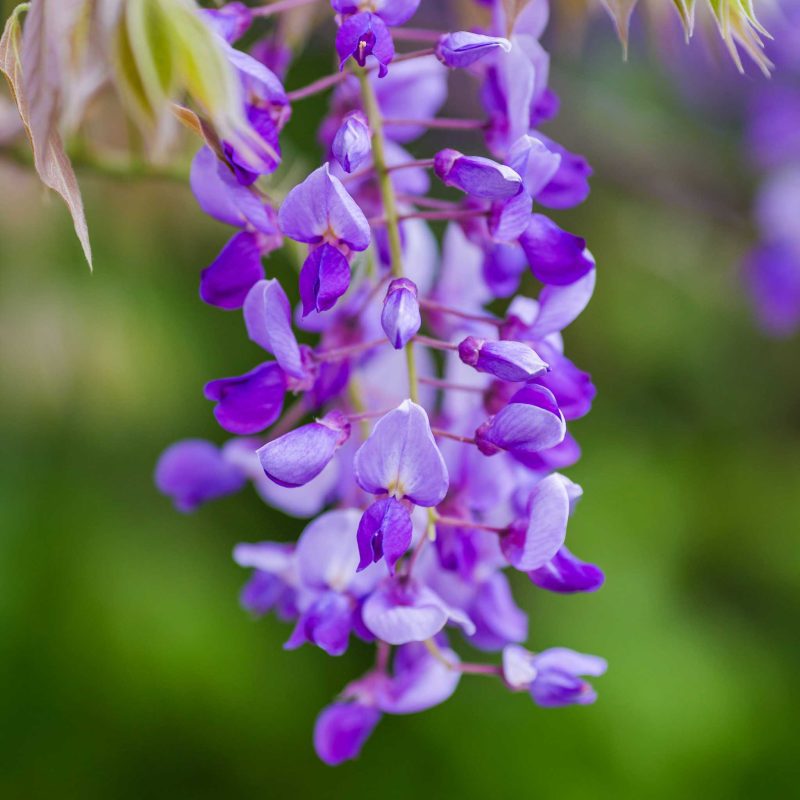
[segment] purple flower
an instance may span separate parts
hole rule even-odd
[[[338,248],[326,243],[311,251],[301,268],[299,285],[304,317],[314,311],[323,312],[333,307],[338,299],[348,290],[350,283],[350,266],[346,258]]]
[[[378,561],[385,556],[390,573],[394,574],[395,564],[406,552],[411,542],[413,529],[411,517],[404,504],[393,497],[388,497],[375,502],[365,511],[359,523],[357,539],[360,556],[359,571]]]
[[[332,767],[357,757],[366,741],[381,718],[381,711],[356,703],[336,703],[322,710],[316,721],[314,731],[314,746],[318,756],[325,763]]]
[[[492,200],[500,200],[512,197],[520,193],[522,189],[522,178],[511,168],[487,158],[475,156],[467,156],[454,149],[446,149],[437,153],[434,159],[434,171],[445,185],[457,188],[473,197]]]
[[[398,645],[430,639],[437,634],[450,622],[460,626],[469,635],[475,632],[475,624],[461,611],[448,605],[432,590],[425,586],[390,581],[381,585],[366,601],[363,608],[363,619],[366,626],[376,637],[388,643]]]
[[[371,133],[365,116],[360,111],[354,111],[347,115],[343,121],[333,140],[332,151],[335,158],[345,172],[351,173],[369,158],[371,151]]]
[[[159,491],[172,498],[176,508],[185,513],[193,511],[205,502],[239,491],[245,485],[246,477],[237,466],[229,462],[215,445],[203,440],[184,440],[171,445],[161,456],[156,467],[155,482]]]
[[[344,246],[352,250],[363,251],[369,246],[371,239],[370,227],[362,211],[350,196],[339,179],[331,175],[327,162],[289,192],[279,211],[278,219],[281,230],[286,236],[302,243],[313,244],[327,243],[340,248]]]
[[[255,283],[264,277],[264,271],[262,263],[259,234],[250,232],[240,232],[229,241],[212,264],[201,273],[200,296],[206,303],[229,310],[241,307],[248,292]]]
[[[350,56],[362,67],[366,66],[367,59],[370,55],[378,62],[380,78],[388,74],[388,67],[395,55],[394,43],[385,22],[379,16],[365,11],[345,18],[340,26],[336,39],[336,49],[339,56],[341,71]]]
[[[603,585],[605,578],[603,571],[595,565],[582,561],[575,556],[565,547],[561,547],[553,558],[542,566],[527,573],[533,583],[541,588],[554,592],[563,594],[595,591]]]
[[[252,10],[240,2],[230,2],[218,9],[204,9],[200,12],[203,16],[212,26],[216,32],[230,44],[240,39],[252,24]]]
[[[562,159],[561,153],[550,147],[540,138],[526,134],[513,144],[509,153],[507,161],[508,165],[522,177],[525,190],[532,197],[537,197],[542,190],[551,183],[559,170]]]
[[[552,209],[564,209],[571,208],[585,201],[590,191],[588,180],[594,172],[584,157],[570,152],[566,148],[541,134],[536,134],[551,152],[560,156],[557,168],[549,181],[537,191],[532,193],[538,203]]]
[[[469,638],[472,645],[484,650],[498,650],[511,642],[524,642],[528,635],[528,617],[515,603],[509,582],[504,573],[498,571],[481,584],[468,609],[468,613],[476,627],[476,632]]]
[[[277,484],[289,488],[295,488],[306,484],[319,475],[350,436],[350,423],[341,412],[331,411],[322,418],[271,441],[258,450],[258,457],[266,475]]]
[[[418,301],[418,291],[416,285],[406,278],[392,280],[388,288],[383,307],[381,318],[381,324],[387,337],[395,349],[402,349],[419,330],[421,326],[421,319]]]
[[[505,341],[489,341],[469,336],[458,345],[458,353],[461,360],[478,371],[494,375],[504,381],[517,382],[527,381],[547,372],[548,366],[529,345],[521,342]]]
[[[516,456],[539,452],[554,447],[563,441],[566,433],[566,424],[555,397],[548,389],[533,384],[529,384],[512,396],[508,404],[476,431],[476,441],[479,448],[485,455],[493,455],[500,451],[507,451]]]
[[[464,31],[458,31],[442,36],[436,46],[436,57],[446,66],[452,68],[464,68],[470,66],[476,62],[501,50],[507,53],[511,50],[511,44],[507,39]]]
[[[545,707],[556,707],[575,704],[585,705],[593,703],[597,696],[593,688],[579,677],[584,675],[593,676],[603,675],[608,667],[606,661],[596,656],[586,655],[564,648],[553,648],[535,655],[511,644],[503,653],[504,678],[513,688],[527,688],[536,704]]]
[[[563,285],[573,283],[591,271],[595,266],[594,261],[587,251],[585,240],[563,230],[547,217],[540,214],[532,214],[527,230],[520,237],[520,242],[528,258],[531,270],[536,278],[546,284]]]
[[[246,435],[260,432],[275,422],[281,413],[286,389],[286,375],[276,362],[268,362],[241,376],[215,380],[205,385],[204,391],[206,398],[217,403],[214,413],[219,424],[226,430],[235,434]]]
[[[431,507],[437,505],[445,497],[449,483],[447,468],[432,434],[425,409],[407,399],[398,407],[381,418],[375,426],[370,436],[357,452],[354,461],[354,477],[364,491],[374,494],[388,494],[399,499],[405,497],[417,505]]]
[[[541,480],[533,489],[529,497],[526,517],[512,524],[506,533],[500,536],[501,549],[511,565],[520,570],[527,572],[537,569],[553,559],[563,545],[566,537],[567,523],[570,512],[570,500],[565,479],[556,473]]]
[[[791,244],[782,243],[761,245],[750,253],[745,262],[745,277],[759,322],[765,331],[774,336],[788,336],[800,329],[800,248],[795,248]]]

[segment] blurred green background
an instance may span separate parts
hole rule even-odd
[[[252,367],[259,350],[246,341],[240,317],[203,306],[197,295],[198,273],[228,236],[223,227],[203,218],[185,185],[167,181],[119,182],[81,171],[97,265],[90,276],[59,202],[46,202],[29,172],[0,158],[0,677],[0,796],[10,798],[414,797],[737,798],[797,796],[797,718],[800,492],[800,381],[798,341],[769,341],[756,334],[740,292],[734,264],[747,246],[749,231],[704,209],[707,196],[746,199],[748,179],[738,164],[733,130],[708,126],[683,110],[657,69],[640,61],[624,68],[611,44],[555,74],[565,110],[555,136],[589,156],[598,170],[588,204],[558,219],[587,238],[600,266],[596,299],[566,337],[569,355],[593,374],[600,393],[592,415],[573,425],[585,457],[569,474],[587,491],[569,531],[575,551],[607,569],[607,585],[596,595],[559,598],[518,583],[517,598],[531,614],[531,647],[562,645],[605,655],[611,663],[595,707],[545,710],[489,681],[465,678],[452,701],[419,716],[384,719],[359,760],[333,771],[317,762],[310,743],[314,716],[371,658],[360,644],[336,660],[309,646],[291,654],[280,649],[290,629],[273,619],[254,621],[238,608],[237,593],[246,576],[230,559],[236,541],[295,537],[303,524],[266,509],[251,490],[182,517],[152,488],[152,470],[160,451],[175,439],[197,435],[224,441],[200,389],[205,380]],[[303,108],[287,131],[294,153],[317,159],[311,132],[321,107]]]

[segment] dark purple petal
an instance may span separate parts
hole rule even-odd
[[[542,205],[554,209],[564,209],[573,207],[581,203],[588,197],[590,190],[588,180],[593,171],[584,157],[570,152],[565,148],[552,140],[539,134],[540,137],[551,151],[561,156],[558,168],[552,178],[541,190],[534,194],[536,201]]]
[[[528,258],[531,270],[536,278],[544,283],[562,285],[573,283],[581,278],[594,268],[594,261],[586,250],[585,240],[563,230],[547,217],[540,214],[532,214],[528,228],[520,238],[520,242]]]
[[[470,336],[463,340],[458,347],[459,356],[464,363],[473,367],[478,371],[494,375],[502,380],[513,382],[526,381],[547,372],[548,366],[529,345],[521,342],[505,341],[489,341]]]
[[[328,244],[323,244],[310,253],[302,266],[299,279],[299,285],[304,317],[313,311],[322,312],[332,308],[336,302],[349,288],[351,273],[349,264],[345,256],[336,248]]]
[[[206,303],[229,310],[241,307],[248,292],[255,283],[264,277],[258,233],[242,232],[235,235],[225,246],[211,265],[201,272],[200,296]]]
[[[357,452],[354,461],[354,475],[361,488],[372,494],[387,493],[399,498],[406,497],[417,505],[431,507],[437,505],[445,497],[449,483],[447,469],[438,447],[433,437],[426,411],[420,406],[408,400],[384,416],[377,422],[370,436]]]
[[[244,302],[243,309],[244,319],[249,338],[268,352],[272,353],[281,367],[287,374],[299,379],[304,379],[308,373],[292,328],[292,313],[288,298],[278,280],[260,280],[250,290]]]
[[[235,176],[239,183],[245,186],[251,186],[261,174],[272,174],[281,164],[281,151],[279,137],[279,129],[273,118],[271,110],[250,105],[247,108],[247,116],[252,128],[269,148],[269,154],[254,165],[251,159],[241,153],[229,142],[223,141],[223,152],[233,168]]]
[[[553,559],[537,569],[527,573],[533,583],[541,588],[558,593],[594,592],[603,585],[605,578],[603,571],[596,565],[582,561],[572,554],[566,547],[562,547]]]
[[[529,498],[527,519],[521,520],[513,524],[507,533],[501,536],[501,548],[508,561],[517,569],[527,572],[539,568],[552,559],[564,543],[570,510],[570,500],[564,479],[557,473],[543,479],[534,487]]]
[[[789,336],[800,329],[800,251],[789,244],[778,243],[763,245],[751,252],[746,260],[744,273],[747,286],[760,324],[767,333],[774,336]]]
[[[520,450],[513,453],[515,459],[530,469],[544,473],[567,468],[574,465],[580,459],[581,449],[574,437],[567,431],[563,441],[559,444],[549,449],[533,453]]]
[[[563,356],[558,355],[550,361],[551,371],[536,379],[536,383],[550,390],[555,397],[559,408],[565,419],[570,420],[578,419],[590,411],[596,391],[589,374],[577,368],[570,360]]]
[[[379,76],[383,77],[387,74],[389,65],[394,57],[395,51],[391,35],[384,21],[378,16],[364,11],[344,19],[336,36],[336,48],[340,61],[340,69],[343,69],[346,62],[352,56],[360,66],[364,67],[369,56],[373,56],[379,65]]]
[[[155,473],[155,482],[159,491],[172,499],[177,509],[185,513],[193,511],[205,502],[239,491],[246,483],[246,476],[238,467],[225,459],[219,448],[209,442],[201,440],[183,440],[172,445],[160,456]]]
[[[382,716],[379,710],[356,703],[336,703],[324,709],[316,720],[314,732],[314,746],[318,756],[325,763],[331,766],[335,766],[358,756],[363,746]]]
[[[406,552],[411,543],[413,530],[411,517],[405,506],[392,496],[375,502],[365,511],[359,523],[357,539],[360,556],[359,571],[378,561],[385,556],[390,573],[394,575],[394,569],[397,562]]]
[[[522,178],[511,168],[487,158],[476,156],[467,156],[455,150],[446,149],[437,153],[434,159],[434,172],[448,186],[455,187],[473,197],[491,200],[500,200],[510,198],[520,193],[522,186]]]
[[[507,297],[515,292],[528,265],[526,256],[520,247],[503,244],[496,244],[487,250],[483,263],[483,277],[487,285],[496,297]]]
[[[400,278],[392,281],[388,288],[383,307],[381,318],[382,327],[392,345],[396,349],[402,349],[419,330],[421,326],[421,317],[417,298],[418,294],[416,285],[406,278]]]
[[[290,488],[302,486],[312,480],[321,473],[350,435],[350,424],[342,413],[334,410],[315,422],[301,427],[267,443],[257,451],[262,466],[266,475],[277,484]]]
[[[333,140],[332,151],[335,158],[345,172],[350,173],[357,169],[371,154],[371,133],[365,116],[361,112],[357,111],[348,115],[343,121]]]
[[[241,376],[216,380],[206,384],[204,391],[206,398],[217,403],[214,412],[216,419],[224,429],[236,434],[247,435],[260,432],[275,422],[281,414],[286,386],[286,378],[283,371],[276,362],[268,362]]]
[[[306,643],[314,644],[332,656],[339,656],[347,651],[352,624],[353,605],[350,598],[336,592],[330,591],[324,593],[313,602],[311,606],[302,613],[289,639],[284,646],[287,650],[295,649]]]
[[[500,50],[508,53],[511,48],[511,42],[504,38],[484,35],[467,31],[459,31],[443,35],[436,46],[436,56],[442,63],[451,68],[465,68],[485,57],[493,54]]]
[[[371,242],[371,233],[368,221],[339,179],[331,175],[327,163],[312,173],[300,184],[290,191],[279,210],[278,219],[281,230],[288,237],[303,243],[317,244],[323,241],[343,243],[353,250],[365,250]]]

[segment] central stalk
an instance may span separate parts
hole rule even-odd
[[[385,155],[383,120],[376,96],[366,70],[358,70],[362,98],[372,134],[372,149],[374,168],[377,175],[384,209],[384,214],[389,244],[392,275],[396,278],[404,277],[402,244],[400,233],[400,222],[395,193]],[[414,403],[419,403],[419,391],[413,342],[409,342],[405,347],[410,398]]]

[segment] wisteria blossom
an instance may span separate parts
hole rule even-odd
[[[529,0],[512,19],[496,1],[482,31],[408,31],[430,47],[398,54],[392,32],[412,17],[420,3],[403,0],[364,3],[332,1],[340,72],[294,91],[246,67],[248,56],[229,57],[257,87],[255,127],[276,155],[294,103],[332,88],[328,115],[319,130],[324,162],[276,202],[256,189],[258,174],[230,148],[200,150],[194,162],[191,185],[203,210],[239,231],[201,277],[201,297],[213,306],[242,311],[245,333],[268,357],[243,375],[212,380],[204,391],[222,428],[239,437],[220,447],[199,441],[180,442],[164,452],[156,482],[182,512],[238,490],[249,480],[269,503],[310,520],[294,545],[286,536],[236,547],[236,562],[254,571],[241,596],[245,608],[295,623],[285,647],[313,646],[338,657],[357,639],[375,647],[376,664],[319,714],[313,740],[321,760],[334,765],[357,756],[384,715],[422,711],[451,697],[462,675],[488,676],[512,691],[527,690],[538,705],[588,704],[597,697],[583,676],[603,674],[605,661],[562,648],[527,651],[528,617],[513,595],[524,586],[564,594],[596,591],[605,580],[600,568],[573,555],[567,544],[569,522],[582,489],[561,473],[580,457],[568,424],[590,410],[595,391],[590,378],[564,355],[564,330],[584,310],[594,290],[596,266],[583,238],[562,228],[548,216],[548,208],[567,209],[587,199],[591,170],[585,160],[538,130],[557,109],[557,98],[547,84],[548,54],[538,41],[548,22],[547,0]],[[466,70],[486,114],[483,119],[438,118],[452,70]],[[296,281],[281,283],[261,260],[288,239],[307,249]],[[206,16],[231,51],[253,18],[232,3]],[[406,148],[433,126],[452,134],[453,147],[412,156]],[[486,655],[475,662],[462,655],[458,639]],[[438,182],[448,199],[428,196]]]

